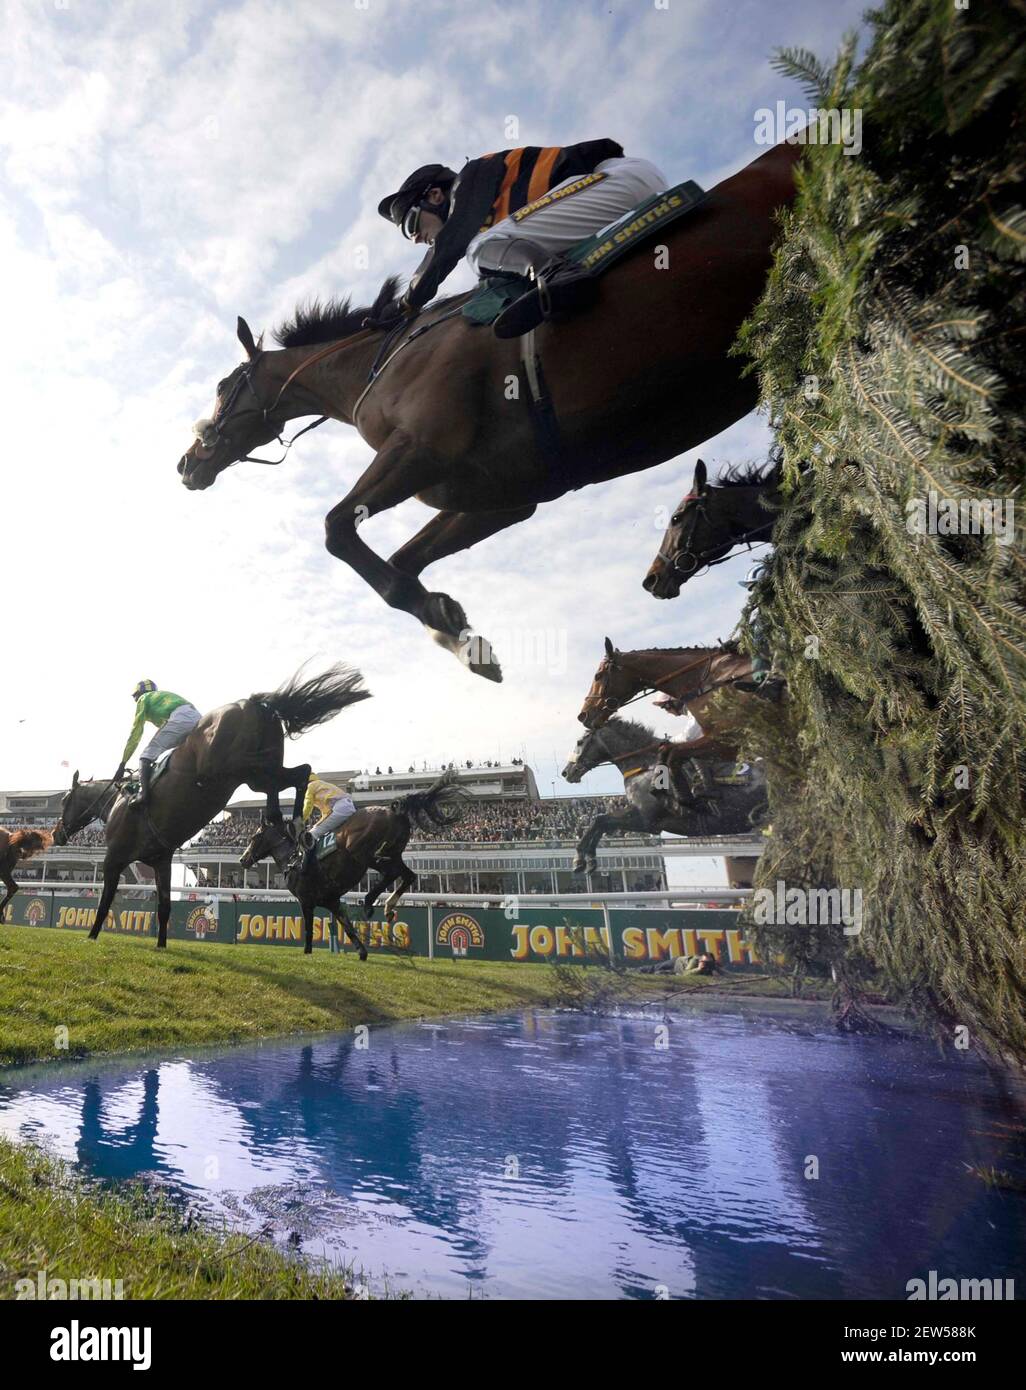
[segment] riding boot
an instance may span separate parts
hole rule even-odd
[[[589,270],[562,255],[551,259],[534,274],[535,284],[529,292],[515,301],[498,316],[493,326],[494,336],[503,339],[519,337],[555,315],[582,308],[594,302],[597,292],[597,281]]]
[[[148,804],[151,778],[155,760],[140,757],[139,768],[139,789],[131,804],[144,807]]]
[[[716,781],[713,771],[704,760],[696,758],[691,761],[689,769],[690,787],[692,795],[696,801],[707,802],[709,811],[713,814],[719,814],[718,802],[721,798],[721,790]]]

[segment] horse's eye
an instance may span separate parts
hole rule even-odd
[[[675,526],[682,524],[682,513],[678,512],[671,517],[671,524]]]

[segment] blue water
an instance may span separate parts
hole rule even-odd
[[[0,1082],[0,1134],[43,1143],[92,1174],[115,1180],[154,1175],[182,1199],[307,1254],[351,1263],[372,1290],[452,1297],[601,1298],[627,1297],[902,1298],[912,1277],[1012,1278],[1026,1292],[1026,1197],[992,1192],[967,1171],[973,1163],[1023,1171],[1023,1129],[979,1063],[966,1055],[943,1059],[927,1044],[843,1038],[827,1030],[708,1012],[662,1021],[542,1012],[374,1028],[364,1049],[355,1034],[267,1044],[180,1058],[41,1068]],[[818,1178],[806,1178],[811,1155],[818,1161]]]

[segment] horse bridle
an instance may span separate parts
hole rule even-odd
[[[599,707],[599,714],[608,718],[619,709],[623,709],[644,698],[657,690],[675,700],[685,701],[697,693],[705,694],[733,682],[733,676],[711,685],[707,690],[688,691],[680,696],[673,696],[671,692],[664,690],[662,684],[647,684],[635,695],[618,705],[611,696],[604,696]],[[716,658],[721,652],[710,651],[706,655],[696,658],[673,670],[660,679],[664,683],[689,670],[694,666],[706,663],[708,672]],[[631,675],[638,675],[622,659],[618,661],[619,653],[615,652],[604,657],[603,666],[608,665],[611,669],[624,671]]]
[[[59,823],[70,840],[71,835],[76,834],[90,824],[93,819],[97,818],[95,814],[96,810],[108,795],[112,797],[118,792],[120,784],[112,780],[107,787],[86,809],[85,818],[75,831],[69,833],[64,825],[64,817],[63,808]]]
[[[262,406],[252,379],[252,372],[266,352],[259,350],[242,365],[239,376],[225,401],[219,404],[213,417],[203,422],[196,430],[196,437],[204,448],[213,449],[222,443],[231,448],[231,439],[222,428],[228,420],[244,387],[248,388],[265,424],[279,403],[283,393],[299,373],[314,362],[329,354],[325,351],[314,354],[303,362],[286,380],[269,407]],[[323,415],[316,420],[305,426],[289,439],[285,441],[279,432],[275,438],[284,450],[279,460],[269,460],[246,454],[232,461],[227,467],[245,461],[276,467],[284,461],[289,450],[299,437],[325,423],[329,416]],[[338,344],[332,344],[331,348],[336,349]]]
[[[749,550],[758,542],[750,539],[773,523],[767,521],[729,538],[725,553],[714,559],[707,558],[716,554],[720,547],[712,547],[697,553],[681,544],[673,553],[660,546],[656,558],[663,561],[676,574],[686,580],[694,577],[703,568],[711,568],[731,558],[733,550],[739,545],[745,544]],[[695,503],[689,537],[689,545],[692,540],[699,521],[707,519],[705,494],[691,494],[684,499],[678,512],[690,503]],[[681,558],[686,557],[690,562],[686,569]]]
[[[617,767],[617,758],[629,759],[650,751],[659,749],[666,743],[667,739],[660,739],[637,749],[628,750],[613,757],[604,738],[604,725],[596,729],[588,731],[589,736],[597,739],[602,750],[606,755],[604,761],[591,765],[582,776],[598,767],[608,764]],[[627,774],[623,774],[626,778]]]
[[[284,826],[284,821],[270,820],[264,818],[261,824],[261,829],[265,834],[273,828],[277,829],[281,837],[278,843],[271,845],[268,851],[278,869],[285,869],[292,858],[297,844],[290,837]],[[283,860],[279,860],[277,851],[285,846],[289,846],[289,854]],[[242,863],[242,857],[240,863],[245,870],[252,868],[259,860],[253,862],[248,865]]]

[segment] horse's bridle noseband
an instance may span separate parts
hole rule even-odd
[[[715,559],[707,558],[717,554],[721,547],[717,546],[698,552],[684,547],[683,540],[676,550],[671,552],[660,546],[656,558],[663,561],[673,572],[685,581],[694,577],[703,568],[711,568],[728,560],[736,546],[746,544],[749,551],[756,542],[750,539],[773,523],[766,522],[730,537],[724,553]],[[692,544],[699,521],[708,520],[706,508],[706,494],[686,496],[677,510],[677,514],[690,503],[694,503],[688,546]]]
[[[259,350],[242,365],[239,376],[225,401],[219,404],[213,417],[198,423],[195,436],[204,448],[213,449],[222,443],[231,449],[231,438],[224,432],[223,425],[227,422],[244,387],[248,388],[265,425],[287,387],[301,370],[324,354],[316,354],[304,362],[286,381],[269,407],[262,406],[252,379],[253,370],[266,352]],[[312,423],[305,426],[289,439],[284,441],[280,432],[275,437],[284,450],[279,460],[269,460],[246,454],[230,462],[229,467],[243,461],[254,462],[269,466],[278,466],[283,462],[290,448],[300,436],[326,422],[329,416],[323,415]]]
[[[69,833],[64,823],[64,816],[63,807],[58,823],[68,839],[88,826],[96,818],[105,819],[101,814],[98,818],[96,812],[106,798],[110,795],[112,804],[114,799],[120,790],[120,784],[112,780],[103,792],[98,795],[89,805],[83,814],[87,817],[77,829]],[[111,808],[109,806],[107,810],[108,815]]]

